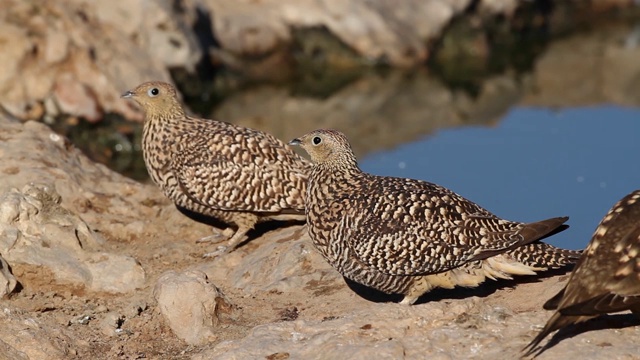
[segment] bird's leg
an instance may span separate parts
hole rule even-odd
[[[215,232],[214,234],[204,237],[200,239],[196,240],[196,243],[203,243],[207,242],[216,243],[224,241],[229,239],[233,236],[235,232],[233,228],[228,226],[225,230],[221,231],[220,231],[215,228],[213,228]]]
[[[447,288],[450,289],[456,286],[452,281],[450,272],[445,272],[443,273],[416,277],[412,285],[403,293],[404,297],[400,304],[405,305],[413,305],[419,298],[419,297],[437,287]]]
[[[221,245],[217,246],[216,250],[212,252],[206,253],[202,256],[205,258],[211,258],[219,256],[232,251],[241,243],[247,239],[246,233],[253,227],[248,227],[240,225],[235,233],[226,243],[225,245]]]
[[[281,214],[265,217],[269,220],[280,221],[304,221],[306,220],[306,216],[303,212],[302,214]]]
[[[206,258],[215,257],[230,252],[236,248],[241,243],[247,240],[247,232],[253,228],[260,218],[255,214],[243,212],[238,212],[233,214],[229,221],[237,226],[237,230],[224,245],[219,245],[215,251],[202,255]]]
[[[405,295],[403,299],[399,304],[408,306],[414,304],[417,300],[420,297],[418,296],[411,296]]]
[[[404,293],[404,297],[400,304],[409,306],[415,303],[421,295],[431,290],[433,287],[428,280],[424,277],[417,277],[413,284],[408,290],[408,291]]]

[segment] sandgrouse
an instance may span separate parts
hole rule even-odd
[[[227,239],[226,245],[204,256],[215,256],[232,250],[247,238],[246,233],[254,227],[256,223],[266,220],[304,220],[304,193],[311,164],[291,150],[285,143],[266,133],[224,122],[187,116],[172,85],[161,82],[147,82],[126,93],[122,97],[135,100],[145,112],[142,143],[144,160],[151,178],[178,207],[218,219],[237,228],[227,228],[221,235],[209,237]]]
[[[309,154],[314,165],[310,175],[305,197],[307,221],[310,236],[315,246],[326,260],[344,276],[354,281],[387,293],[398,293],[404,295],[401,304],[413,304],[420,296],[436,287],[451,288],[457,286],[476,287],[488,277],[510,279],[512,275],[535,274],[535,271],[561,267],[576,260],[580,252],[559,249],[538,240],[561,226],[569,218],[561,217],[528,224],[503,220],[472,202],[443,187],[428,182],[409,179],[375,176],[361,171],[347,139],[342,133],[332,130],[316,130],[290,142],[291,145],[299,145]]]
[[[631,310],[637,315],[640,315],[640,190],[636,190],[623,198],[607,213],[596,229],[592,238],[573,271],[564,289],[544,304],[546,310],[556,310],[543,329],[525,349],[529,349],[527,355],[532,354],[536,346],[550,333],[568,325],[585,321],[602,314]]]

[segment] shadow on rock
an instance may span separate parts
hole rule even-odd
[[[533,358],[538,356],[547,350],[558,344],[563,340],[572,338],[578,335],[592,331],[595,331],[609,329],[623,329],[629,327],[640,326],[640,318],[637,317],[630,313],[625,313],[623,314],[608,314],[580,323],[573,324],[565,327],[556,332],[547,344],[541,347],[534,353]],[[596,345],[600,347],[606,347],[613,345],[605,341],[604,341]]]
[[[534,283],[539,282],[544,279],[566,274],[572,270],[572,265],[568,267],[546,271],[534,276],[524,276],[516,277],[511,280],[499,280],[495,281],[489,280],[475,288],[471,288],[457,287],[453,289],[446,289],[438,288],[420,297],[415,304],[422,304],[428,302],[456,299],[462,299],[470,297],[477,297],[484,298],[493,294],[499,290],[509,288],[528,283]]]
[[[437,288],[421,296],[414,305],[424,304],[430,302],[438,302],[444,300],[463,299],[471,297],[478,297],[483,298],[493,294],[500,289],[511,288],[519,284],[539,282],[543,279],[566,274],[571,271],[571,266],[566,268],[550,270],[535,276],[528,276],[518,277],[512,280],[501,280],[493,281],[489,280],[475,288],[471,288],[457,287],[453,289],[449,289]],[[347,278],[344,278],[345,282],[349,288],[362,298],[375,303],[398,302],[402,300],[403,296],[398,294],[388,294],[355,282]]]
[[[345,277],[343,277],[347,286],[358,295],[363,298],[369,301],[377,303],[392,302],[398,302],[402,300],[403,296],[398,294],[387,294],[383,292],[366,286],[353,281]]]
[[[244,246],[253,239],[256,239],[271,231],[284,227],[295,225],[301,225],[305,223],[302,221],[297,221],[293,220],[289,221],[281,221],[273,220],[256,224],[254,228],[247,232],[247,239],[238,245],[236,249]],[[198,213],[176,205],[176,208],[185,216],[194,221],[210,226],[214,228],[223,230],[231,226],[213,217]]]

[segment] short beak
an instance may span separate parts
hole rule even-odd
[[[287,144],[292,145],[299,145],[301,144],[301,140],[297,138],[296,138],[292,140]]]
[[[128,91],[126,92],[120,97],[125,98],[131,98],[135,95],[134,94],[132,91]]]

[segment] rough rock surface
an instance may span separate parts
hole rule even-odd
[[[216,327],[222,312],[232,312],[232,307],[217,288],[207,280],[207,276],[202,272],[190,270],[182,273],[171,271],[162,274],[158,280],[153,292],[160,311],[176,336],[180,338],[190,345],[200,345],[216,340]]]
[[[140,114],[119,98],[123,90],[149,79],[169,80],[167,67],[179,65],[191,69],[199,59],[201,52],[188,35],[181,30],[184,25],[181,17],[172,13],[171,1],[127,1],[97,2],[81,0],[58,2],[46,2],[35,0],[0,0],[0,59],[3,69],[0,79],[0,96],[2,106],[19,118],[39,118],[47,108],[48,115],[67,114],[78,116],[94,121],[100,120],[104,112],[118,112],[129,118],[140,118]]]
[[[428,42],[436,37],[453,16],[460,13],[470,4],[470,0],[415,0],[392,3],[381,1],[358,0],[354,1],[337,1],[309,0],[290,2],[275,0],[257,2],[245,0],[231,2],[222,0],[204,0],[212,12],[212,24],[223,49],[239,55],[261,56],[287,45],[292,41],[292,32],[295,28],[314,27],[324,27],[363,57],[376,61],[384,60],[392,65],[405,67],[415,65],[426,60],[428,53],[427,48]],[[262,15],[258,17],[252,15],[257,13]]]
[[[244,246],[246,250],[236,255],[232,253],[213,262],[200,264],[199,268],[204,271],[217,283],[228,281],[248,295],[260,292],[266,292],[289,293],[301,288],[307,290],[327,293],[344,286],[343,278],[333,268],[316,253],[304,227],[294,226],[270,234],[268,243],[256,238],[257,242],[264,242],[258,247],[254,247],[250,243]]]
[[[480,299],[474,298],[467,301],[430,303],[408,308],[387,304],[378,304],[373,317],[370,309],[356,311],[338,319],[322,320],[300,320],[256,326],[244,339],[220,343],[213,349],[193,357],[193,359],[253,359],[274,357],[278,354],[293,359],[419,359],[515,359],[521,356],[523,340],[531,337],[535,330],[546,318],[541,314],[527,313],[519,314],[505,306],[495,305],[484,305]],[[635,326],[618,330],[619,337],[604,339],[594,331],[563,342],[538,358],[552,359],[558,356],[583,356],[596,359],[605,358],[606,349],[615,349],[615,359],[637,359],[637,344],[630,339],[640,339],[640,330]]]
[[[60,325],[42,322],[27,311],[4,307],[0,313],[0,319],[3,325],[0,331],[0,359],[66,359],[76,354],[74,350],[71,348],[72,340],[66,333],[60,331]]]
[[[56,281],[78,286],[84,286],[94,291],[102,291],[118,293],[131,291],[143,285],[145,277],[143,268],[131,257],[96,251],[104,240],[90,229],[78,216],[60,206],[60,197],[51,185],[37,184],[28,184],[20,191],[13,189],[0,196],[0,252],[7,261],[14,265],[21,264],[47,268],[52,274]]]
[[[0,171],[3,180],[0,184],[0,194],[8,193],[11,189],[22,189],[30,183],[46,184],[61,197],[60,206],[77,215],[93,230],[108,239],[128,239],[132,236],[141,236],[145,228],[145,223],[158,214],[158,209],[152,206],[158,203],[168,203],[160,193],[146,190],[154,187],[150,185],[143,185],[113,172],[104,166],[90,161],[65,138],[57,134],[45,125],[35,122],[12,122],[5,117],[0,117]]]
[[[17,280],[16,280],[14,275],[10,272],[8,264],[5,259],[0,256],[0,299],[7,295],[11,293],[15,288],[17,284]]]

